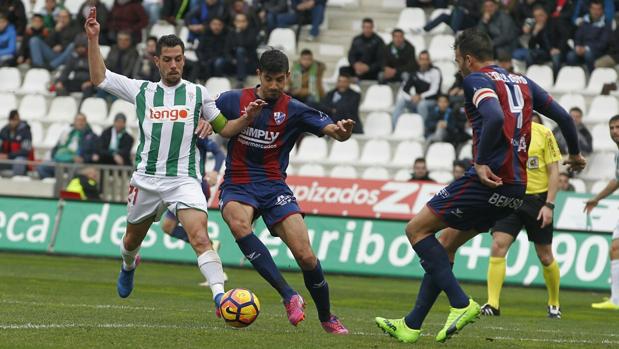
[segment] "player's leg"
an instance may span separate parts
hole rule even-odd
[[[164,218],[160,225],[161,228],[164,233],[171,236],[189,243],[189,238],[183,226],[178,224],[177,217],[172,212],[168,210],[165,214]]]
[[[259,238],[252,231],[252,223],[255,210],[252,206],[236,201],[229,201],[224,203],[222,213],[224,219],[231,231],[240,249],[244,255],[252,264],[258,272],[271,286],[277,290],[285,302],[289,302],[296,293],[288,284],[277,268],[273,259],[269,251]],[[226,194],[222,192],[222,198]]]
[[[515,238],[511,231],[506,233],[506,227],[497,226],[492,233],[492,244],[487,273],[487,301],[482,307],[482,315],[496,316],[500,316],[500,296],[505,277],[506,269],[506,256],[509,249]],[[519,231],[522,224],[514,228]]]
[[[300,213],[293,213],[285,218],[280,222],[270,227],[284,242],[290,250],[302,271],[305,285],[315,303],[317,310],[319,319],[323,327],[327,332],[337,334],[347,334],[348,330],[343,325],[331,312],[330,305],[329,287],[319,261],[312,250],[306,225]],[[268,219],[267,215],[264,219]]]
[[[593,303],[591,308],[600,309],[619,310],[619,221],[613,234],[613,238],[611,242],[610,260],[611,264],[611,295],[610,299],[606,299],[599,303]]]
[[[120,248],[121,252],[122,264],[117,283],[117,292],[121,298],[127,298],[131,293],[134,286],[134,275],[139,255],[140,246],[154,220],[154,216],[152,216],[139,223],[135,224],[127,223],[126,230]]]
[[[558,319],[562,318],[561,317],[559,298],[560,282],[560,269],[553,255],[551,243],[539,243],[535,242],[535,247],[537,255],[543,267],[543,274],[548,293],[548,317]]]

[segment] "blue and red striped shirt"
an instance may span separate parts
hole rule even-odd
[[[289,162],[289,154],[301,134],[309,132],[319,136],[323,135],[322,129],[333,122],[326,114],[311,108],[283,93],[278,100],[268,102],[263,108],[259,116],[241,133],[230,139],[227,150],[226,167],[224,178],[224,183],[241,184],[271,180],[285,180],[287,167]],[[256,94],[257,87],[238,90],[233,90],[222,93],[216,100],[216,106],[229,120],[238,118],[247,105],[258,98]]]

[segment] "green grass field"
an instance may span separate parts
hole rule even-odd
[[[256,323],[246,329],[236,330],[226,327],[221,320],[215,318],[209,289],[197,286],[202,277],[194,265],[165,264],[146,261],[136,271],[136,288],[128,299],[118,299],[115,286],[119,262],[110,260],[4,253],[0,254],[0,348],[257,348],[401,348],[406,346],[464,348],[585,348],[619,347],[619,312],[604,312],[591,310],[590,303],[601,299],[603,294],[562,290],[563,320],[547,320],[545,306],[546,290],[537,288],[505,287],[502,298],[502,316],[498,318],[483,318],[444,344],[434,343],[434,336],[446,318],[448,303],[442,295],[426,322],[422,339],[414,345],[401,344],[383,334],[373,323],[374,316],[402,317],[413,303],[419,282],[399,279],[369,278],[332,275],[328,277],[334,312],[341,317],[353,334],[343,338],[324,334],[300,274],[286,273],[287,280],[303,294],[309,303],[306,320],[296,329],[288,323],[277,293],[252,270],[226,268],[230,279],[226,288],[245,287],[254,291],[262,302],[262,312]],[[485,285],[465,284],[464,289],[480,303],[485,302]]]

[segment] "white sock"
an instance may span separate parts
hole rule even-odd
[[[611,260],[611,302],[615,304],[615,305],[619,305],[619,259],[617,260]]]
[[[136,257],[138,254],[140,247],[136,248],[135,250],[131,251],[126,250],[124,246],[124,242],[121,242],[120,248],[121,252],[121,256],[123,261],[123,269],[127,271],[133,270],[136,266],[135,261]]]
[[[200,270],[204,276],[208,281],[213,294],[213,299],[215,299],[215,296],[219,294],[224,292],[224,274],[222,264],[219,255],[213,250],[207,250],[197,258]]]

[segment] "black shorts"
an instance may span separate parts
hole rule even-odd
[[[539,244],[551,244],[553,235],[553,225],[551,224],[541,229],[541,221],[536,219],[540,210],[544,205],[546,201],[546,192],[539,194],[530,194],[525,195],[522,206],[517,210],[506,217],[498,220],[492,230],[492,232],[498,231],[512,235],[515,239],[523,227],[526,229],[529,241]]]

